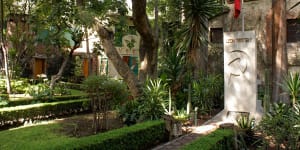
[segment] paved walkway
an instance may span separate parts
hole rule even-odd
[[[207,134],[217,129],[218,127],[218,125],[214,123],[214,124],[203,125],[194,127],[191,127],[192,131],[192,132],[183,136],[177,138],[173,140],[158,146],[152,149],[153,150],[177,150],[181,148],[184,145],[191,142],[200,136],[206,135]]]

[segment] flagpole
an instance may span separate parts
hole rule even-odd
[[[244,33],[244,13],[243,6],[244,0],[242,0],[241,7],[241,11],[242,15],[241,13],[242,17],[242,30]]]

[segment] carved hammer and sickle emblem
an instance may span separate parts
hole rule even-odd
[[[230,55],[233,56],[232,58],[227,65],[228,65],[231,71],[229,77],[229,84],[230,84],[233,77],[238,77],[245,73],[247,71],[248,65],[248,55],[244,51],[238,50],[232,50],[234,51],[230,51]]]

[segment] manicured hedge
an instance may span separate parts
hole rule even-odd
[[[35,126],[13,130],[0,131],[0,150],[42,150],[67,150],[78,149],[87,150],[91,149],[104,150],[140,150],[149,149],[153,147],[163,140],[166,133],[165,129],[165,125],[163,121],[150,121],[137,124],[129,127],[125,127],[89,136],[77,138],[78,137],[71,137],[66,135],[61,132],[61,128],[62,126],[58,123],[43,125]]]
[[[55,147],[55,149],[81,149],[88,150],[92,149],[103,150],[137,150],[148,149],[167,139],[166,136],[165,124],[164,121],[150,121],[131,126],[109,131],[104,133],[100,133],[92,136],[80,138],[78,142],[74,143],[70,143],[70,145],[60,145],[63,147]]]
[[[87,98],[88,96],[87,94],[83,94],[81,95],[71,95],[59,96],[55,96],[52,98],[39,99],[35,98],[21,98],[17,100],[13,100],[9,101],[6,100],[7,104],[3,105],[0,105],[0,108],[5,107],[11,107],[23,105],[35,104],[39,103],[52,102],[65,101],[72,100],[70,101],[78,99]]]
[[[35,120],[43,119],[56,116],[73,113],[74,112],[81,111],[89,109],[90,105],[89,104],[90,100],[88,99],[80,99],[78,100],[73,100],[57,102],[47,103],[43,103],[28,105],[19,106],[13,107],[9,107],[1,108],[0,111],[0,126],[6,124],[7,122],[24,120],[28,119]]]
[[[208,135],[199,137],[199,138],[194,141],[193,142],[186,145],[181,148],[183,150],[229,150],[234,149],[234,131],[231,129],[219,129],[213,132]]]
[[[83,90],[82,85],[83,84],[73,83],[68,82],[64,82],[62,83],[58,83],[63,85],[70,89]]]

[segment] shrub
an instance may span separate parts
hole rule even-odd
[[[11,107],[23,105],[35,104],[37,103],[54,102],[65,101],[74,100],[78,99],[87,98],[87,95],[67,95],[65,96],[55,96],[51,98],[40,99],[38,98],[19,98],[18,100],[14,100],[6,101],[6,104],[2,106],[4,107]],[[1,105],[0,107],[1,109]]]
[[[143,89],[143,95],[141,100],[140,101],[139,112],[141,116],[144,120],[153,120],[160,119],[162,115],[163,115],[165,111],[163,106],[167,99],[168,94],[167,96],[166,84],[163,84],[161,79],[158,79],[154,80],[148,79],[146,82],[145,86]]]
[[[89,101],[88,99],[79,99],[81,100],[64,101],[60,102],[46,103],[27,105],[23,106],[9,107],[1,108],[0,111],[0,125],[4,125],[10,122],[17,122],[27,120],[27,119],[36,120],[46,119],[47,118],[71,113],[85,110],[90,109],[86,103],[90,102]]]
[[[274,103],[270,113],[266,114],[263,118],[259,125],[259,128],[261,132],[268,136],[272,136],[275,140],[275,144],[277,144],[277,146],[281,145],[285,145],[287,148],[292,149],[299,149],[300,147],[299,143],[300,133],[299,127],[300,123],[300,106],[297,102],[293,107],[289,107],[288,105],[281,103]]]
[[[190,143],[186,145],[181,148],[183,150],[229,150],[233,149],[234,145],[234,134],[233,130],[229,129],[219,129],[215,131],[206,136],[200,137],[191,143]]]
[[[29,85],[29,80],[24,78],[19,78],[21,79],[15,80],[16,79],[11,80],[11,91],[12,89],[11,93],[17,94],[24,93],[26,92],[27,88]],[[0,93],[4,93],[8,92],[6,90],[6,81],[4,79],[0,79]]]
[[[139,121],[140,116],[138,108],[140,104],[137,100],[133,100],[129,101],[119,107],[118,110],[119,113],[121,118],[122,118],[124,124],[126,124],[128,126],[135,124]]]
[[[223,95],[223,77],[220,75],[210,75],[206,77],[203,77],[201,80],[193,82],[193,96],[192,100],[193,106],[198,107],[201,114],[202,113],[210,113],[212,109],[214,106],[219,107],[222,105],[220,100],[222,99]]]
[[[90,76],[84,81],[82,87],[90,96],[94,96],[95,94],[99,95],[103,95],[108,94],[112,96],[110,100],[109,98],[110,106],[112,107],[116,106],[116,105],[121,103],[127,101],[128,95],[127,85],[120,81],[108,78],[107,76]]]
[[[116,80],[111,79],[106,76],[90,76],[83,82],[83,86],[85,90],[88,94],[91,100],[92,110],[94,114],[93,126],[95,134],[99,129],[107,129],[107,119],[108,121],[107,115],[107,111],[115,107],[122,102],[127,100],[128,96],[127,86],[121,82]],[[103,123],[102,121],[100,118],[103,118]]]
[[[11,150],[9,149],[37,150],[41,149],[46,150],[76,149],[82,149],[117,150],[129,150],[144,149],[148,149],[154,146],[165,139],[165,125],[163,121],[153,121],[149,122],[145,122],[128,127],[125,127],[89,136],[77,138],[65,135],[60,133],[62,127],[61,124],[56,124],[58,123],[30,127],[14,130],[1,131],[0,138],[0,149]]]
[[[160,121],[151,121],[138,124],[129,127],[125,127],[118,129],[99,134],[93,136],[85,137],[79,140],[79,141],[68,146],[64,145],[64,147],[58,149],[86,149],[109,150],[134,150],[147,149],[157,144],[165,139],[166,132],[165,129],[165,125],[163,121],[159,120]]]
[[[27,89],[26,93],[27,93],[31,96],[38,99],[45,99],[50,97],[51,95],[51,90],[48,84],[49,83],[38,83],[34,85],[30,85]]]

